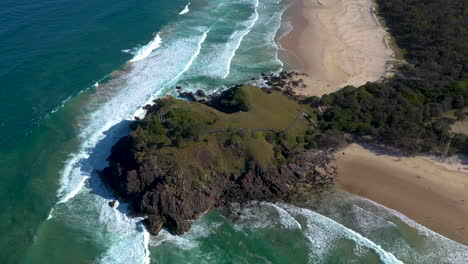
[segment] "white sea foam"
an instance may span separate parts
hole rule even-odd
[[[120,138],[129,132],[126,124],[121,127],[114,127],[124,120],[132,120],[135,115],[144,115],[141,106],[141,101],[151,103],[152,99],[160,94],[163,89],[175,81],[190,68],[193,62],[198,55],[210,29],[208,29],[198,37],[178,40],[157,54],[154,59],[150,60],[143,64],[137,64],[125,74],[111,81],[108,85],[123,85],[135,89],[124,89],[101,107],[90,116],[90,122],[84,126],[81,136],[84,140],[81,150],[70,158],[62,172],[61,185],[58,192],[59,203],[65,203],[76,195],[95,169],[101,169],[107,165],[106,159],[109,155],[111,146]],[[173,64],[173,54],[177,54],[180,62],[185,64]],[[154,69],[167,70],[154,75]],[[95,148],[98,143],[102,144],[99,149]]]
[[[295,219],[287,212],[282,208],[272,203],[260,202],[253,201],[247,206],[242,208],[236,204],[231,204],[231,212],[237,215],[234,226],[236,230],[241,231],[244,229],[256,229],[275,228],[296,229],[300,229],[302,228],[299,222]]]
[[[106,200],[92,193],[89,184],[89,179],[93,180],[97,177],[94,171],[104,168],[107,164],[106,159],[110,153],[110,149],[120,138],[128,133],[128,126],[121,121],[133,120],[134,116],[144,117],[145,111],[142,107],[142,102],[151,103],[157,97],[161,96],[165,89],[171,87],[180,79],[185,78],[187,71],[192,71],[193,66],[200,67],[202,62],[198,60],[202,52],[205,53],[204,44],[210,31],[209,24],[205,27],[193,28],[194,25],[184,26],[184,34],[178,34],[177,30],[169,31],[162,42],[159,34],[148,44],[135,51],[127,70],[108,81],[100,83],[95,96],[90,103],[94,110],[82,123],[80,136],[83,142],[78,152],[69,157],[62,172],[60,189],[57,194],[59,200],[60,208],[71,207],[75,208],[79,202],[84,206],[92,202],[94,206],[102,204],[102,208],[95,211],[99,212],[99,226],[105,226],[107,231],[95,235],[103,238],[103,245],[110,246],[100,259],[100,263],[149,263],[149,256],[148,245],[150,238],[149,234],[141,227],[140,219],[129,219],[118,209],[109,207]],[[236,49],[228,52],[232,57],[228,60],[223,60],[222,66],[228,61],[227,75],[229,75],[232,60],[243,39],[250,31],[258,19],[258,0],[257,0],[254,15],[249,18],[244,27],[249,32],[241,30],[241,34],[229,39]],[[295,228],[300,228],[300,224],[294,222],[294,218],[285,215],[281,224],[286,227]],[[187,244],[186,248],[194,247],[194,238],[189,236],[178,242]],[[198,227],[196,223],[193,229],[196,235],[202,235],[217,227],[200,228],[201,232],[195,232]],[[166,242],[179,239],[167,234]],[[60,216],[60,210],[56,210],[50,217]],[[277,214],[285,213],[280,207]],[[192,19],[192,16],[187,16],[183,19]],[[217,50],[205,51],[217,53]],[[198,13],[193,11],[194,16]],[[218,76],[223,77],[223,73]]]
[[[135,52],[135,56],[130,60],[130,62],[134,62],[139,61],[146,58],[147,57],[156,49],[160,47],[162,42],[159,32],[155,37],[154,39],[144,46],[139,49]]]
[[[351,212],[353,216],[360,228],[360,230],[364,230],[365,233],[369,233],[376,229],[383,228],[387,228],[391,227],[398,228],[395,224],[374,213],[359,206],[353,204],[351,208]]]
[[[301,208],[286,204],[276,204],[293,216],[301,216],[306,218],[307,227],[305,230],[306,236],[309,240],[311,245],[311,249],[310,261],[314,263],[321,263],[328,250],[334,245],[337,239],[344,238],[354,241],[358,246],[368,248],[374,251],[379,257],[382,262],[386,264],[400,264],[404,263],[399,260],[391,253],[386,251],[380,246],[355,231],[350,229],[331,219],[310,210]]]
[[[185,7],[179,14],[179,15],[183,15],[189,12],[190,11],[189,7],[190,5],[190,1]]]
[[[251,12],[241,12],[238,17],[226,16],[213,21],[213,27],[222,30],[220,34],[214,37],[219,41],[210,41],[197,61],[197,68],[191,70],[187,75],[196,78],[203,75],[214,79],[224,80],[230,74],[232,61],[236,54],[236,50],[239,49],[244,38],[251,30],[258,20],[259,15],[258,10],[258,0],[254,7],[251,1],[247,0],[233,0],[229,2],[222,3],[216,8],[212,10],[212,17],[224,16],[224,13],[229,12],[233,5],[239,6],[247,10],[252,9]],[[227,27],[234,31],[225,30]]]
[[[50,220],[53,216],[54,208],[52,208],[51,211],[50,211],[48,216],[46,220]]]
[[[176,246],[180,249],[185,250],[193,250],[199,246],[198,239],[203,237],[207,237],[214,233],[220,227],[221,223],[217,222],[209,223],[211,222],[207,221],[202,217],[194,222],[192,226],[188,232],[182,235],[173,235],[166,230],[163,229],[157,236],[151,238],[150,242],[150,246],[155,247],[162,245],[162,244],[169,243]]]
[[[374,205],[375,207],[385,211],[379,214],[383,215],[387,214],[396,217],[409,226],[419,232],[419,234],[428,238],[430,240],[425,242],[431,244],[429,247],[424,250],[419,259],[422,261],[432,262],[436,259],[442,263],[451,263],[455,264],[462,263],[468,259],[468,246],[463,245],[449,239],[444,236],[433,231],[417,223],[403,214],[399,212],[380,204],[362,197],[356,196],[352,196],[352,199]]]
[[[235,39],[234,44],[234,49],[232,49],[230,54],[227,60],[225,73],[222,77],[222,79],[224,79],[228,77],[230,72],[232,61],[237,51],[240,47],[243,39],[251,30],[257,21],[259,17],[258,8],[259,4],[259,0],[255,0],[254,5],[254,12],[253,17],[250,18],[247,27],[243,30],[235,32],[231,37],[231,39]]]
[[[100,236],[104,236],[106,246],[111,245],[99,259],[99,263],[149,263],[149,234],[142,226],[139,218],[130,218],[120,210],[108,206],[108,201],[98,196],[91,194],[91,190],[84,184],[92,177],[97,178],[93,171],[104,168],[107,164],[106,159],[110,153],[110,149],[120,138],[128,133],[128,124],[121,122],[127,120],[132,120],[135,115],[144,116],[144,111],[141,107],[141,101],[151,103],[152,99],[159,96],[164,89],[170,86],[190,68],[198,55],[210,29],[206,29],[202,33],[190,38],[177,39],[154,53],[154,55],[140,63],[136,63],[126,72],[105,84],[103,90],[121,87],[113,97],[102,103],[97,99],[97,110],[90,115],[88,120],[82,127],[81,137],[83,141],[80,151],[70,157],[62,172],[61,185],[58,192],[59,204],[70,204],[77,207],[76,203],[69,202],[79,194],[79,204],[84,202],[80,200],[88,200],[88,203],[102,204],[99,217],[100,224],[106,227],[107,232]],[[177,63],[174,63],[174,53],[178,56]],[[159,69],[156,75],[154,69]]]
[[[275,12],[271,19],[266,22],[266,24],[273,22],[276,23],[275,29],[274,30],[270,36],[270,40],[274,45],[276,50],[275,53],[275,59],[281,66],[282,67],[284,66],[283,62],[279,59],[279,51],[280,47],[278,43],[277,43],[275,39],[282,25],[281,20],[282,22],[281,18],[284,13],[292,4],[293,3],[290,4],[279,11]],[[275,20],[272,19],[276,16],[277,16]],[[277,2],[278,5],[281,2]]]
[[[142,227],[141,218],[129,218],[127,215],[128,205],[121,205],[126,209],[117,210],[116,207],[112,208],[106,203],[104,203],[101,208],[99,219],[100,223],[107,227],[108,234],[111,234],[113,242],[108,245],[109,247],[98,260],[98,263],[105,264],[116,264],[137,263],[150,264],[149,241],[150,234]]]
[[[289,229],[302,229],[302,227],[300,223],[285,210],[275,204],[269,203],[262,203],[262,204],[271,206],[271,207],[275,208],[279,215],[279,219],[282,226]]]
[[[68,101],[71,100],[72,96],[67,97],[65,100],[62,101],[60,105],[50,112],[50,114],[52,114],[56,112],[60,109],[63,108]],[[50,115],[49,114],[44,117],[46,118]]]

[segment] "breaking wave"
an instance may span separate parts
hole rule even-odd
[[[232,61],[244,38],[251,30],[257,21],[259,17],[258,9],[259,5],[259,0],[255,0],[254,5],[254,12],[252,16],[249,21],[243,25],[247,27],[243,30],[237,31],[231,36],[231,39],[235,39],[234,43],[233,44],[234,48],[232,50],[231,48],[231,53],[227,59],[226,70],[222,78],[223,79],[227,78],[230,72]]]
[[[159,34],[158,33],[152,41],[151,41],[146,45],[142,47],[135,52],[134,57],[129,61],[131,62],[135,62],[144,59],[150,55],[154,50],[160,47],[162,42],[161,38]]]
[[[189,7],[190,5],[190,1],[179,14],[179,15],[183,15],[189,12],[190,11]]]
[[[129,124],[137,117],[144,117],[145,111],[142,107],[165,94],[173,91],[174,86],[179,82],[197,78],[202,81],[194,82],[207,89],[231,84],[223,80],[229,73],[235,57],[253,55],[240,53],[239,49],[243,44],[243,39],[251,32],[259,18],[258,8],[260,0],[255,0],[253,14],[248,14],[235,24],[241,28],[235,28],[230,37],[222,45],[232,46],[228,49],[229,58],[219,62],[200,59],[210,57],[221,57],[226,54],[226,49],[212,49],[219,41],[215,36],[232,24],[228,23],[218,23],[232,6],[240,3],[251,7],[250,2],[244,0],[234,3],[229,1],[192,12],[190,16],[182,16],[179,21],[164,28],[147,44],[132,52],[133,58],[125,64],[124,70],[115,72],[93,87],[91,91],[81,95],[87,97],[84,111],[88,113],[79,122],[81,144],[76,152],[67,159],[61,172],[60,186],[57,195],[58,203],[51,211],[47,219],[52,222],[57,221],[74,222],[95,237],[106,249],[99,259],[99,263],[149,263],[148,243],[151,239],[141,223],[141,218],[128,218],[126,205],[120,205],[118,210],[107,205],[113,198],[105,189],[96,172],[107,166],[107,159],[114,144],[121,138],[129,133]],[[277,64],[267,65],[274,53],[267,56],[256,58],[267,67],[258,68],[256,72],[246,72],[232,80],[232,84],[246,81],[265,70],[276,69]],[[226,70],[216,78],[216,82],[204,82],[204,78],[211,75],[210,66]],[[168,240],[178,239],[166,234]],[[189,11],[190,2],[184,10]],[[265,12],[264,17],[270,16]],[[275,43],[266,43],[271,46]]]
[[[282,208],[295,217],[301,216],[306,218],[306,236],[310,242],[311,252],[310,253],[311,262],[322,262],[327,250],[333,247],[337,240],[345,238],[353,241],[358,246],[367,248],[373,250],[379,257],[382,262],[386,264],[402,264],[402,262],[391,253],[384,250],[381,246],[376,244],[372,241],[358,233],[329,218],[310,210],[286,204],[277,204]]]

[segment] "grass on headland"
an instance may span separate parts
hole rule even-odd
[[[293,161],[295,156],[306,148],[317,146],[313,132],[314,126],[308,119],[304,117],[304,113],[313,115],[314,111],[310,105],[301,104],[276,91],[267,93],[255,86],[244,86],[234,90],[233,103],[226,99],[225,105],[234,105],[240,101],[248,110],[228,114],[201,103],[180,100],[170,97],[158,100],[155,105],[149,111],[146,118],[136,123],[130,136],[133,142],[133,152],[138,164],[155,164],[155,166],[170,166],[174,173],[166,175],[165,182],[176,184],[180,180],[191,181],[193,186],[197,188],[204,187],[211,181],[216,180],[213,173],[227,173],[239,176],[247,167],[257,166],[264,169],[271,168],[279,164]]]

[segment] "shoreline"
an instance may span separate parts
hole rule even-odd
[[[379,147],[365,145],[351,144],[337,155],[338,174],[336,184],[337,188],[368,199],[400,212],[416,222],[452,240],[468,246],[468,184],[468,174],[448,168],[424,157],[408,157],[397,155]]]
[[[392,48],[390,35],[386,31],[382,22],[375,12],[375,3],[370,0],[359,0],[351,2],[340,0],[299,0],[290,6],[283,16],[283,23],[290,23],[292,30],[278,38],[283,58],[292,69],[304,72],[310,76],[301,76],[308,87],[296,90],[298,95],[319,96],[334,92],[349,84],[359,86],[369,81],[377,81],[391,74],[392,63],[397,62],[396,55],[399,51]],[[420,224],[454,241],[468,245],[468,179],[467,168],[459,164],[427,156],[405,157],[387,150],[352,144],[342,151],[337,160],[338,169],[337,188],[368,199],[400,212]],[[360,52],[358,46],[365,44],[367,54]],[[372,56],[377,56],[377,60],[372,60]]]
[[[334,92],[348,85],[360,86],[369,81],[377,81],[391,74],[391,67],[394,60],[394,53],[388,43],[388,34],[382,26],[374,12],[374,3],[369,0],[348,1],[338,0],[299,0],[290,6],[283,16],[283,23],[288,23],[292,25],[292,31],[285,36],[280,37],[278,41],[282,50],[282,57],[291,68],[305,73],[309,76],[304,79],[308,87],[297,91],[298,94],[320,96]]]

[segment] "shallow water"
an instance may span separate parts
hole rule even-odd
[[[435,263],[465,263],[468,258],[468,248],[441,236],[415,223],[397,212],[360,197],[337,190],[331,190],[319,195],[315,194],[307,195],[294,205],[283,203],[262,203],[254,202],[242,208],[235,204],[232,208],[214,210],[200,218],[188,233],[180,237],[173,236],[165,232],[150,239],[152,263]]]
[[[0,169],[2,180],[0,187],[0,231],[1,263],[343,263],[379,263],[395,256],[411,263],[412,248],[401,244],[401,255],[373,231],[367,232],[360,226],[348,226],[349,215],[329,214],[323,210],[337,205],[332,204],[316,208],[306,204],[300,208],[284,204],[263,204],[235,210],[229,214],[219,209],[204,215],[186,235],[177,238],[165,233],[151,238],[138,219],[127,218],[127,206],[123,203],[115,210],[107,205],[113,198],[97,176],[96,171],[104,168],[112,145],[128,132],[128,124],[137,116],[144,116],[142,106],[159,97],[173,92],[177,84],[188,90],[202,89],[209,92],[247,81],[261,73],[279,71],[284,65],[278,58],[278,48],[274,40],[280,25],[281,16],[288,4],[274,0],[212,0],[184,1],[151,1],[147,0],[82,2],[69,0],[25,1],[7,1],[0,2],[0,22],[7,26],[0,29],[0,40],[6,54],[0,62],[0,108]],[[420,242],[419,231],[396,219],[397,231],[392,232],[394,238],[407,237],[423,250],[452,247],[452,242]],[[345,198],[336,202],[339,206],[351,199]],[[369,231],[375,229],[374,222],[369,222]]]

